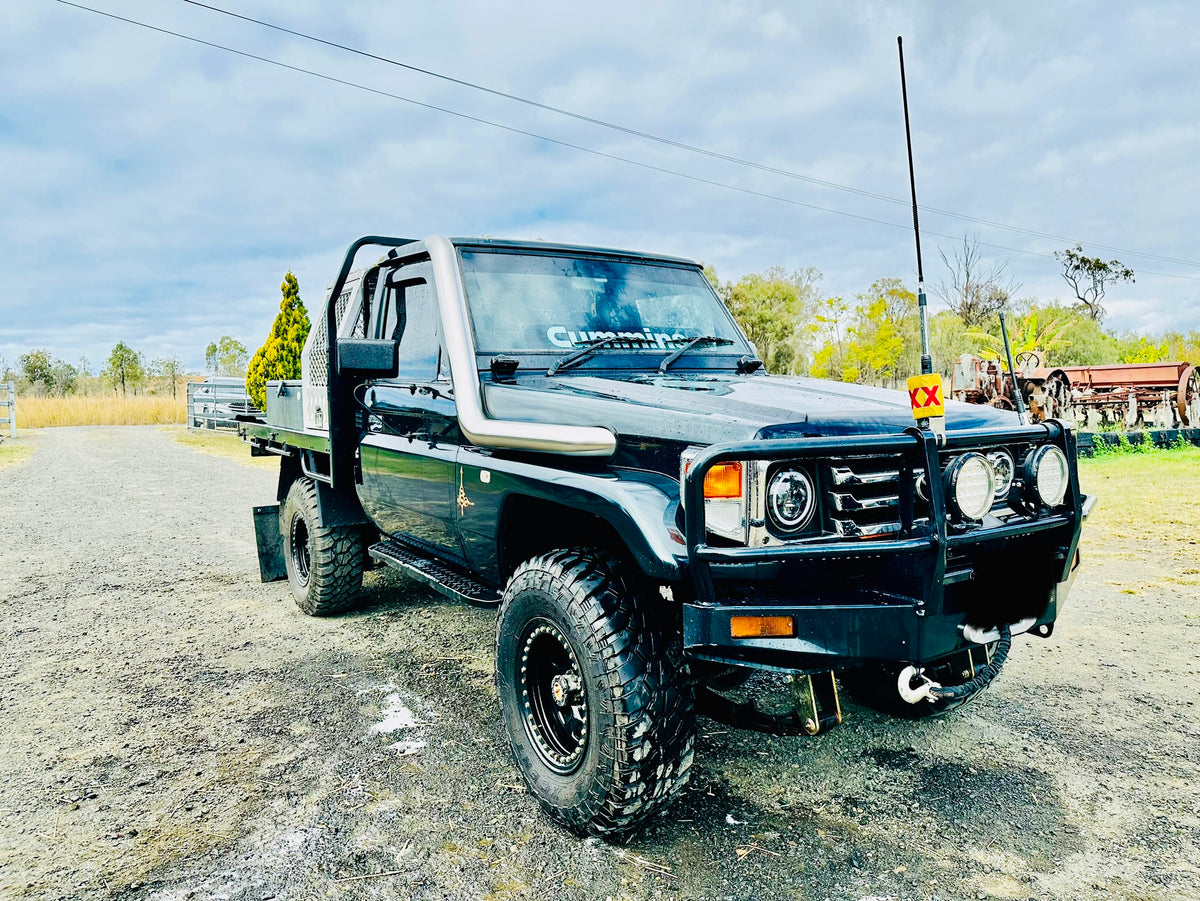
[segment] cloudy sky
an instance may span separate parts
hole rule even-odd
[[[360,235],[488,235],[607,245],[682,255],[713,263],[724,280],[771,266],[819,268],[824,293],[853,296],[881,276],[916,283],[895,36],[904,35],[928,282],[944,275],[937,251],[976,233],[989,260],[1006,261],[1024,296],[1069,298],[1052,253],[1078,240],[1090,253],[1131,265],[1138,281],[1109,290],[1109,324],[1125,330],[1200,329],[1200,29],[1193,8],[1181,3],[761,3],[744,0],[615,1],[602,4],[279,0],[211,0],[211,4],[404,63],[799,176],[775,174],[572,119],[390,64],[347,53],[175,0],[80,0],[84,5],[371,89],[348,86],[45,0],[3,0],[0,17],[0,352],[10,363],[33,346],[98,367],[118,339],[153,357],[173,354],[198,371],[206,343],[228,333],[254,350],[270,330],[283,273],[293,269],[312,308],[347,244]],[[417,105],[429,104],[560,142],[555,143]]]

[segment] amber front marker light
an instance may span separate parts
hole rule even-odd
[[[795,624],[792,616],[732,616],[731,621],[731,638],[795,637]]]
[[[738,462],[716,464],[705,474],[704,487],[704,498],[709,499],[732,499],[740,498],[742,494],[742,464]]]

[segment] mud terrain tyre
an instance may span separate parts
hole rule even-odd
[[[550,817],[582,835],[622,834],[672,802],[689,779],[695,731],[690,672],[682,656],[674,614],[660,597],[626,574],[617,558],[590,550],[560,550],[528,560],[517,568],[505,589],[497,627],[497,682],[503,718],[510,737],[514,758],[530,790]]]
[[[310,616],[327,616],[342,612],[354,605],[361,590],[364,567],[364,552],[361,531],[354,527],[326,527],[321,524],[315,484],[309,478],[299,478],[291,485],[281,513],[281,528],[288,579],[297,607]]]

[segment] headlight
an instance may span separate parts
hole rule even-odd
[[[953,461],[946,473],[947,495],[952,509],[963,518],[976,521],[981,520],[993,506],[996,493],[996,474],[990,461],[979,453],[967,453]]]
[[[800,530],[810,522],[816,507],[816,493],[811,479],[808,474],[801,470],[792,468],[778,470],[769,481],[767,489],[767,508],[773,524],[782,531],[793,532]]]
[[[992,464],[996,478],[995,495],[1002,499],[1007,497],[1011,489],[1014,480],[1016,467],[1012,456],[1005,450],[999,449],[987,453],[987,459]]]
[[[1027,480],[1032,486],[1038,500],[1047,507],[1054,507],[1061,503],[1065,495],[1069,482],[1069,465],[1065,455],[1057,446],[1047,445],[1035,450],[1027,463]]]

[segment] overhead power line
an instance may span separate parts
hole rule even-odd
[[[727,183],[686,173],[540,134],[448,108],[435,105],[366,85],[242,50],[67,0],[54,0],[62,5],[206,47],[325,81],[456,117],[479,124],[652,171],[747,195],[903,230],[911,228],[908,224],[892,222]],[[1054,254],[979,241],[979,245],[1009,252],[1054,259]],[[1200,276],[1142,271],[1138,274],[1200,281]],[[960,237],[925,229],[926,234],[953,240]]]
[[[584,114],[418,66],[271,22],[252,17],[197,0],[181,0],[181,2],[319,44],[545,111],[663,145],[776,175],[908,208],[910,201],[772,166],[666,137]],[[920,210],[964,221],[1034,237],[1070,244],[1079,244],[1106,251],[1176,264],[1200,267],[1200,262],[1165,256],[1076,239],[944,209],[922,205]]]

